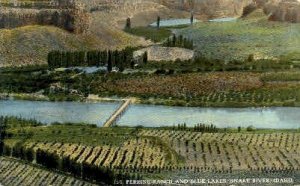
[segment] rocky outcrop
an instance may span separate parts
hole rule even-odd
[[[160,4],[161,3],[166,6],[170,7],[184,10],[189,11],[193,11],[196,16],[201,16],[209,18],[222,17],[232,17],[241,16],[243,12],[243,8],[253,2],[253,0],[160,0]]]
[[[194,12],[195,16],[198,17],[209,18],[224,17],[241,16],[243,12],[243,8],[253,2],[253,0],[93,0],[92,2],[89,0],[79,0],[82,2],[92,11],[101,11],[110,12],[118,10],[121,11],[126,11],[126,8],[134,8],[135,6],[140,7],[144,4],[150,9],[149,3],[155,3],[169,9],[190,12]]]
[[[87,30],[89,26],[89,17],[87,12],[81,7],[75,4],[71,4],[70,1],[65,1],[60,0],[56,1],[52,1],[52,4],[41,1],[35,1],[30,4],[24,4],[24,2],[12,4],[10,3],[1,4],[3,5],[0,9],[0,28],[14,28],[29,25],[51,25],[59,27],[71,32],[77,33],[81,33]]]
[[[297,0],[286,0],[276,4],[270,4],[265,6],[265,12],[271,14],[270,19],[270,20],[275,21],[290,22],[295,23],[299,23],[300,21],[300,2]]]
[[[134,58],[139,58],[139,56],[141,56],[146,52],[147,52],[148,58],[148,60],[153,61],[175,61],[178,59],[183,60],[181,61],[188,60],[194,58],[194,51],[192,50],[182,48],[172,47],[150,46],[152,47],[145,48],[134,52]]]

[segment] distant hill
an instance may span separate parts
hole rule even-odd
[[[0,66],[16,66],[32,64],[45,64],[46,62],[48,52],[52,50],[89,50],[98,49],[100,50],[112,48],[121,48],[130,45],[141,45],[145,43],[142,39],[136,38],[118,30],[111,30],[103,28],[100,32],[106,33],[106,37],[97,36],[96,34],[90,34],[78,35],[70,33],[62,29],[52,26],[41,26],[36,25],[32,26],[26,26],[13,29],[0,29]]]

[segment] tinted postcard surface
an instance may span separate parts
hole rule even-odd
[[[0,186],[73,185],[271,185],[300,185],[300,0],[0,0]]]

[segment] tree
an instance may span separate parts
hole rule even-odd
[[[161,19],[159,15],[157,18],[157,29],[161,28],[160,27],[160,19]]]
[[[175,48],[176,44],[177,39],[175,34],[173,34],[172,45],[173,48],[174,46]]]
[[[53,25],[58,26],[59,26],[60,15],[59,15],[58,11],[55,11],[51,17],[51,21]]]
[[[191,16],[190,19],[192,25],[194,21],[194,15],[191,11]]]
[[[147,64],[148,60],[148,52],[146,51],[143,55],[143,63],[146,64]]]
[[[133,69],[134,69],[135,63],[133,59],[130,63],[130,67]]]
[[[127,17],[126,24],[125,28],[127,29],[131,29],[131,20],[132,19],[128,18]]]
[[[254,54],[250,54],[248,57],[247,61],[249,62],[253,62],[254,60]]]
[[[112,71],[112,53],[110,50],[108,53],[108,58],[107,67],[107,71],[110,72]]]

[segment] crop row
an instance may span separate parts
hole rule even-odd
[[[269,89],[265,89],[256,90],[237,92],[233,91],[225,92],[212,93],[205,95],[201,96],[198,100],[201,102],[237,102],[256,103],[264,103],[269,104],[274,102],[291,101],[300,101],[299,88],[289,89],[291,88],[285,88]]]
[[[155,167],[153,166],[162,167],[167,164],[166,153],[162,148],[163,147],[156,144],[150,139],[133,139],[124,143],[122,147],[110,146],[107,145],[94,147],[80,145],[74,144],[50,143],[28,143],[24,146],[26,150],[27,149],[33,149],[34,153],[40,150],[52,154],[56,154],[60,157],[68,157],[72,161],[74,161],[79,164],[87,163],[92,165],[112,168],[123,167],[131,168],[148,167]]]
[[[96,92],[106,92],[108,91],[112,93],[127,94],[143,95],[154,96],[154,95],[180,98],[191,98],[200,97],[212,93],[232,91],[245,91],[255,89],[260,87],[263,85],[260,79],[258,74],[250,73],[215,73],[199,74],[194,73],[190,74],[185,74],[170,76],[158,76],[156,75],[144,77],[124,79],[118,79],[118,81],[113,80],[103,81],[101,83],[101,87],[99,87],[99,82],[95,82]]]
[[[286,169],[291,169],[296,170],[300,169],[300,133],[283,133],[261,134],[247,133],[249,134],[233,133],[205,133],[176,131],[160,130],[143,130],[139,135],[146,136],[159,136],[171,146],[179,154],[186,159],[185,166],[199,168],[207,170],[215,170],[219,171],[234,170],[254,170],[273,169],[277,170]]]
[[[42,143],[40,142],[34,142],[18,143],[10,147],[5,144],[3,154],[6,156],[10,156],[39,164],[49,169],[53,169],[63,171],[69,173],[86,180],[98,183],[104,183],[112,184],[116,180],[136,179],[139,178],[139,174],[135,174],[140,170],[144,170],[161,168],[161,170],[177,160],[171,157],[171,162],[169,158],[172,153],[171,149],[165,150],[163,144],[151,138],[135,138],[126,141],[120,146],[105,145],[101,146],[86,146],[78,144],[67,143],[49,142]]]

